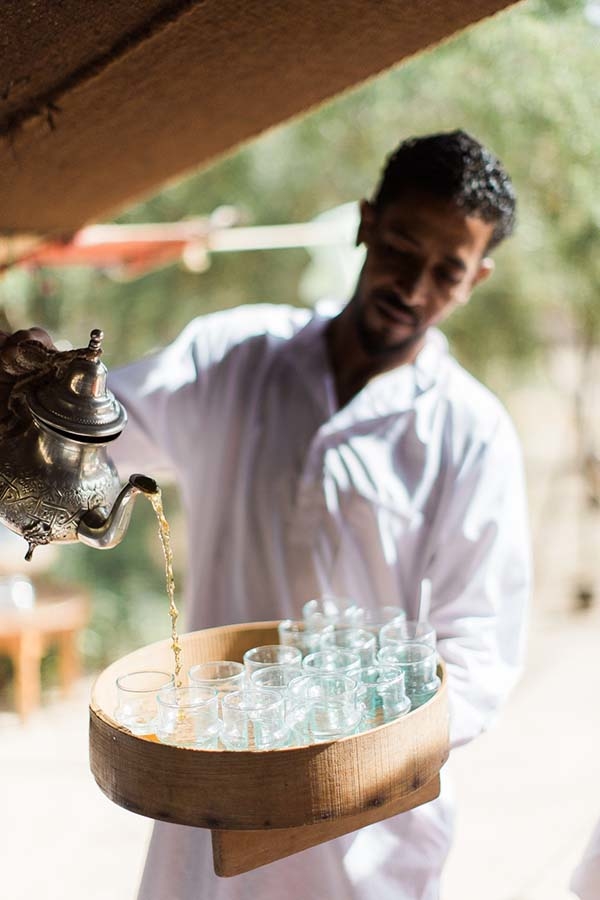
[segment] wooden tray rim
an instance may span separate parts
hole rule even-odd
[[[433,697],[420,707],[411,710],[399,719],[384,723],[356,734],[308,745],[260,750],[229,750],[225,748],[208,749],[204,748],[187,748],[168,745],[170,749],[182,753],[231,755],[237,758],[245,756],[254,758],[261,757],[269,758],[274,754],[286,754],[298,751],[305,751],[312,747],[323,748],[333,744],[353,741],[373,732],[395,727],[400,723],[437,703],[445,702],[447,693],[447,677],[445,663],[439,657],[437,670],[441,683],[439,689]],[[146,744],[155,743],[140,735],[136,735],[120,724],[94,701],[97,682],[106,677],[112,668],[119,668],[124,660],[140,651],[151,651],[155,648],[163,648],[171,643],[170,639],[163,639],[132,651],[109,665],[95,678],[91,688],[90,713],[102,721],[111,728]],[[276,628],[280,620],[261,622],[241,623],[229,626],[219,626],[181,634],[179,638],[184,640],[196,634],[214,632],[244,632],[272,628]]]
[[[95,680],[90,703],[90,767],[97,784],[109,799],[126,809],[156,819],[215,830],[269,830],[370,817],[386,818],[407,796],[437,777],[449,754],[448,733],[447,677],[443,664],[438,668],[442,681],[439,691],[427,703],[398,719],[356,734],[327,742],[261,751],[181,748],[136,735],[116,723],[96,698],[96,687],[100,679],[106,679],[101,695],[107,704],[116,674],[123,671],[129,658],[141,668],[151,665],[153,649],[160,651],[160,666],[171,651],[169,639],[144,646],[109,665]],[[192,651],[202,658],[204,639],[210,653],[212,633],[215,645],[233,635],[231,657],[237,658],[242,645],[252,646],[252,631],[261,631],[266,643],[277,625],[276,621],[222,626],[181,635],[183,641],[197,642]]]

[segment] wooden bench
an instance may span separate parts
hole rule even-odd
[[[79,587],[60,585],[44,585],[36,587],[36,603],[31,609],[0,609],[0,652],[11,659],[14,669],[14,696],[15,708],[22,721],[39,705],[41,694],[41,660],[51,645],[56,645],[58,649],[58,668],[62,693],[67,694],[79,672],[79,657],[77,647],[77,633],[87,624],[89,617],[89,596]]]

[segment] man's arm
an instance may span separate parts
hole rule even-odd
[[[111,455],[123,473],[140,467],[148,469],[153,474],[168,472],[174,475],[180,469],[199,436],[204,381],[203,372],[206,361],[202,359],[195,342],[188,333],[189,327],[169,346],[136,362],[109,373],[108,385],[128,412],[128,422],[122,434],[111,446]]]
[[[527,609],[531,575],[529,530],[522,460],[518,441],[508,417],[503,413],[490,439],[473,446],[455,474],[436,540],[436,548],[427,573],[432,581],[432,605],[430,617],[437,631],[439,652],[446,663],[449,680],[451,716],[451,742],[453,746],[465,743],[485,729],[520,675],[523,661]]]

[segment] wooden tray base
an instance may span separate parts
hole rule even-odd
[[[219,876],[228,877],[244,873],[379,821],[404,812],[436,798],[440,792],[440,779],[439,774],[423,786],[400,800],[372,810],[343,818],[318,824],[281,829],[235,831],[211,830],[214,871]]]

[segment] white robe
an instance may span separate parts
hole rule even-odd
[[[572,876],[570,888],[580,900],[600,900],[600,819],[596,825],[587,845],[582,858]]]
[[[431,617],[449,673],[452,745],[470,740],[486,727],[519,674],[529,579],[529,544],[521,452],[510,421],[498,400],[451,359],[443,336],[433,330],[414,364],[402,366],[375,378],[339,411],[324,342],[325,316],[283,306],[259,305],[219,313],[193,321],[170,347],[112,375],[111,386],[129,410],[130,422],[115,446],[115,458],[124,470],[157,475],[167,465],[176,473],[188,519],[189,565],[185,607],[187,630],[229,623],[299,616],[304,602],[325,592],[352,597],[363,607],[401,604],[410,618],[416,615],[421,579],[432,581]],[[356,900],[435,900],[452,833],[452,807],[444,795],[435,801],[384,822],[240,876],[220,880],[213,873],[209,831],[160,823],[155,826],[139,900]]]

